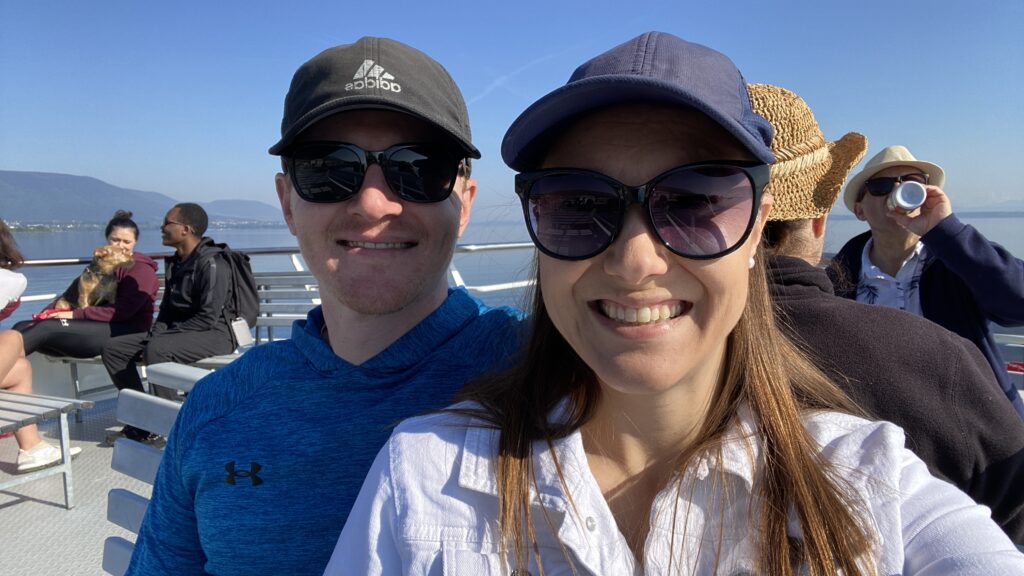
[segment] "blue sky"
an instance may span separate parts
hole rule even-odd
[[[887,144],[906,144],[918,157],[943,165],[955,209],[1024,199],[1017,169],[1024,157],[1024,3],[1018,0],[829,2],[825,1],[606,2],[462,1],[451,2],[245,1],[48,1],[0,0],[0,169],[56,172],[92,176],[118,186],[160,192],[181,200],[248,198],[274,203],[273,176],[279,165],[265,150],[278,139],[283,98],[295,67],[321,50],[366,35],[389,36],[418,47],[444,64],[464,91],[470,111],[475,141],[485,156],[474,169],[480,185],[476,221],[513,214],[512,173],[499,159],[500,140],[511,121],[533,101],[565,82],[572,70],[585,60],[646,30],[663,30],[729,54],[750,82],[774,83],[793,90],[809,102],[829,140],[855,129],[869,136],[869,157]]]

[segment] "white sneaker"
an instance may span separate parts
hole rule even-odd
[[[19,450],[17,461],[17,473],[24,473],[33,471],[60,463],[62,459],[62,454],[60,448],[50,444],[45,441],[43,441],[28,450]],[[77,447],[70,447],[70,453],[72,457],[76,456],[81,452],[81,448]]]

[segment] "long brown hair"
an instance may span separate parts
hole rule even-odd
[[[818,446],[802,425],[801,415],[809,411],[829,409],[857,413],[857,409],[776,327],[760,249],[749,277],[749,298],[740,320],[728,338],[724,376],[694,442],[679,457],[677,470],[684,471],[697,456],[721,449],[724,437],[742,404],[748,406],[757,424],[762,450],[760,481],[754,486],[754,499],[759,573],[786,576],[794,574],[798,565],[804,565],[812,576],[834,574],[839,570],[848,575],[873,574],[872,566],[862,562],[874,544],[859,512],[862,507],[827,461],[820,456]],[[499,488],[499,522],[503,548],[512,553],[516,569],[526,570],[533,546],[534,524],[531,517],[530,490],[535,475],[532,467],[533,441],[552,442],[573,432],[593,417],[601,395],[597,378],[556,329],[546,311],[539,283],[534,290],[532,306],[532,335],[520,361],[511,371],[474,382],[462,390],[461,399],[475,401],[484,408],[472,413],[500,431],[496,471]],[[800,542],[787,536],[788,511],[794,510],[803,536]],[[548,416],[561,401],[567,400],[561,422],[548,422]]]
[[[19,249],[11,231],[7,224],[0,218],[0,268],[12,270],[20,267],[24,262],[25,258]]]

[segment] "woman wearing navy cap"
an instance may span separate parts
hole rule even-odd
[[[900,428],[851,416],[857,409],[776,329],[758,242],[772,201],[763,192],[772,158],[770,125],[751,111],[744,80],[726,56],[666,34],[649,32],[581,65],[567,84],[536,102],[512,125],[503,142],[503,158],[513,168],[529,231],[539,251],[532,340],[513,371],[469,385],[459,406],[400,424],[376,460],[339,540],[326,574],[848,574],[1024,574],[1024,559],[982,508],[952,486],[930,476],[924,464],[905,448]]]

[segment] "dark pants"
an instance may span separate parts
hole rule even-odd
[[[67,356],[77,358],[90,358],[100,354],[105,344],[111,338],[138,332],[136,327],[123,323],[112,323],[84,320],[68,320],[49,319],[38,321],[22,321],[12,327],[23,334],[25,355],[38,352],[53,356]]]
[[[114,384],[119,390],[128,389],[143,391],[142,384],[137,369],[137,364],[140,360],[147,365],[163,362],[190,363],[212,356],[232,353],[234,348],[228,327],[218,325],[215,329],[204,331],[195,331],[183,332],[171,329],[151,337],[145,333],[140,333],[111,338],[103,348],[102,353],[103,363]]]

